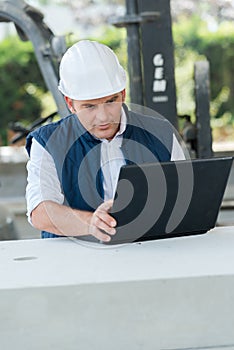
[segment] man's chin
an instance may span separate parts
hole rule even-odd
[[[108,139],[108,140],[113,138],[115,135],[117,131],[118,130],[114,130],[111,128],[108,128],[100,130],[96,130],[92,133],[96,138],[103,139]]]

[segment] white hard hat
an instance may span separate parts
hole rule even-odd
[[[126,87],[126,72],[120,64],[116,55],[109,47],[98,42],[86,40],[83,40],[78,42],[68,49],[61,60],[60,67],[60,75],[59,90],[66,96],[76,100],[88,100],[108,96],[121,91]]]

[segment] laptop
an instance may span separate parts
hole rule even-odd
[[[172,162],[156,163],[146,163],[139,165],[126,165],[121,168],[120,172],[113,206],[110,212],[117,222],[117,232],[108,244],[117,244],[191,235],[202,234],[210,230],[215,226],[230,172],[233,159],[232,157],[217,158],[188,160]]]

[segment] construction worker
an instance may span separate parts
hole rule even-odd
[[[34,227],[42,231],[42,238],[65,236],[86,237],[94,237],[99,241],[108,242],[116,232],[116,222],[108,212],[112,205],[121,166],[125,164],[185,159],[184,153],[175,134],[174,128],[166,119],[158,117],[147,117],[129,110],[125,104],[126,88],[126,74],[113,51],[108,47],[95,41],[81,40],[66,51],[60,63],[60,76],[59,89],[64,96],[71,114],[57,122],[43,126],[27,135],[26,148],[30,157],[27,165],[28,175],[28,182],[26,190],[27,210],[29,221]]]

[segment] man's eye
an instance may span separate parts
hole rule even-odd
[[[88,105],[84,107],[87,109],[94,109],[95,106],[93,105]]]
[[[113,99],[106,102],[108,104],[111,104],[116,101]]]

